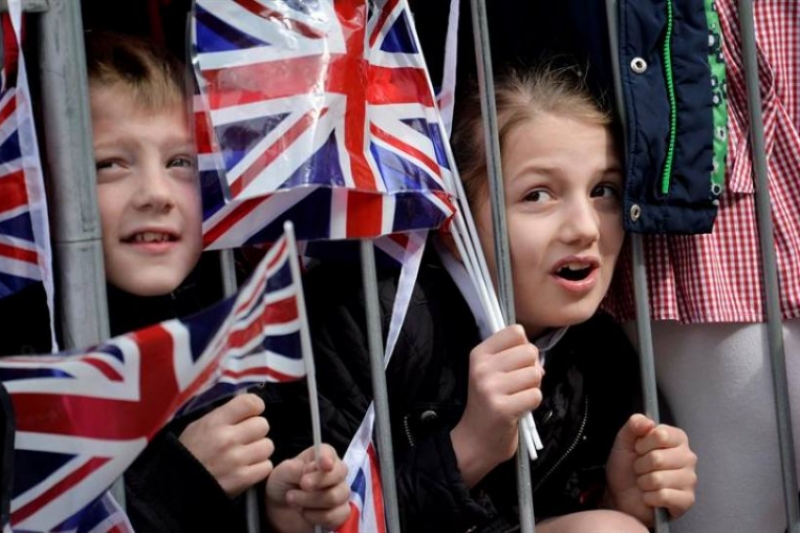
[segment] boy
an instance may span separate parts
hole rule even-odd
[[[187,285],[202,252],[202,214],[195,149],[184,97],[183,68],[168,56],[142,40],[101,33],[87,34],[87,52],[94,147],[97,169],[97,189],[111,316],[128,315],[111,321],[114,335],[198,308],[196,287]],[[214,409],[184,427],[175,422],[159,434],[126,474],[129,514],[136,531],[246,531],[243,506],[237,497],[250,487],[266,480],[266,520],[276,532],[309,531],[315,523],[332,529],[349,515],[344,466],[331,447],[325,447],[318,463],[308,451],[279,464],[274,470],[271,460],[274,445],[266,435],[270,426],[261,414],[266,405],[256,394],[243,394]]]

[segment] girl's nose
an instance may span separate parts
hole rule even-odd
[[[571,207],[566,210],[563,222],[562,233],[564,240],[568,242],[575,242],[583,244],[593,242],[599,239],[600,231],[600,220],[597,212],[590,198],[573,201]]]

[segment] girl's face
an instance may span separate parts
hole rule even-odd
[[[98,87],[91,90],[92,121],[97,172],[97,193],[107,280],[117,287],[138,296],[151,296],[167,294],[176,288],[195,267],[202,249],[202,213],[197,176],[195,148],[184,110],[180,105],[160,111],[148,112],[140,107],[126,89]]]
[[[503,149],[503,170],[517,321],[525,327],[529,335],[536,335],[546,328],[566,326],[587,320],[595,313],[609,286],[624,238],[620,200],[623,177],[612,134],[608,127],[567,116],[545,113],[520,124],[507,135]],[[490,203],[487,192],[481,196],[475,211],[478,232],[492,272],[496,277]]]

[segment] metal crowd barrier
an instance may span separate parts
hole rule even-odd
[[[654,354],[649,309],[648,287],[643,238],[642,234],[632,234],[630,237],[634,286],[636,326],[642,390],[645,414],[659,424],[660,416],[658,405],[657,382],[655,373]],[[627,123],[625,116],[625,109],[621,84],[621,67],[619,59],[618,24],[618,0],[606,0],[606,13],[608,24],[610,51],[614,82],[614,87],[617,109],[623,129],[624,145],[628,146],[628,134],[625,127]],[[664,509],[656,509],[655,514],[655,533],[669,533],[668,514]]]
[[[40,52],[37,65],[42,89],[43,133],[46,171],[51,199],[51,214],[55,256],[58,263],[57,278],[63,344],[68,348],[94,344],[108,337],[109,329],[100,230],[95,191],[95,173],[80,3],[76,0],[24,0],[24,11],[37,13],[35,30]],[[769,349],[771,356],[787,522],[791,533],[800,533],[800,516],[779,301],[779,289],[773,237],[756,56],[752,0],[740,0],[739,9],[750,111],[759,232],[765,278]],[[493,211],[504,214],[500,159],[485,0],[471,0],[476,51],[487,139],[488,168],[493,184]],[[647,415],[658,419],[646,274],[641,236],[632,236],[637,323]],[[513,294],[504,217],[500,216],[493,221],[502,234],[497,240],[501,299],[508,322],[514,322]],[[521,442],[518,463],[521,532],[534,532],[533,504],[529,465],[525,447]],[[613,58],[618,58],[616,35],[617,0],[606,0]],[[396,497],[386,494],[395,501],[388,501],[390,532],[399,532]],[[657,513],[656,532],[668,532],[665,512]],[[392,442],[385,425],[378,423],[379,443]],[[388,399],[376,396],[379,410],[388,410]],[[228,269],[226,293],[234,286],[232,271]],[[118,486],[114,496],[124,502],[124,491]],[[0,11],[7,9],[7,0],[0,0]],[[384,480],[394,478],[385,474],[393,469],[391,464],[384,472]],[[615,64],[615,78],[619,79],[619,65]],[[379,313],[372,305],[371,314]]]
[[[59,297],[56,317],[60,317],[63,348],[78,348],[99,343],[110,336],[101,236],[96,191],[96,172],[93,149],[87,73],[84,50],[83,27],[80,2],[73,0],[28,0],[22,3],[25,11],[41,11],[36,20],[36,37],[39,42],[38,72],[41,85],[43,123],[43,164],[51,199],[50,211],[54,259],[59,267],[54,269]],[[112,494],[123,508],[125,504],[124,484],[119,479],[112,489]]]
[[[756,199],[756,210],[763,272],[765,283],[765,305],[767,313],[767,333],[770,356],[781,463],[783,474],[783,488],[788,529],[788,533],[800,533],[800,508],[798,504],[798,488],[791,421],[781,313],[779,285],[768,180],[765,142],[756,48],[753,0],[739,0],[739,16],[751,128],[751,139]]]
[[[487,176],[489,183],[492,217],[495,238],[494,242],[498,284],[498,295],[501,309],[507,324],[516,324],[512,271],[506,219],[505,198],[494,88],[494,77],[492,67],[488,23],[485,0],[471,0],[474,41],[485,139]],[[521,430],[520,429],[516,464],[517,484],[519,505],[520,533],[534,533],[535,527],[533,492],[530,467],[530,460]]]

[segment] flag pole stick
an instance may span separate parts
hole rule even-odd
[[[789,400],[780,301],[780,292],[771,213],[769,184],[758,68],[753,6],[752,0],[739,0],[739,16],[745,78],[747,90],[756,199],[756,209],[764,284],[765,305],[767,317],[767,333],[773,382],[773,389],[778,431],[785,509],[789,533],[800,533],[800,506],[798,502],[798,486]]]
[[[307,378],[307,383],[311,413],[312,433],[315,460],[319,462],[321,455],[321,447],[322,441],[319,402],[317,390],[316,374],[310,333],[307,318],[297,246],[292,222],[287,220],[284,224],[284,232],[289,250],[289,261],[292,274],[292,282],[297,288],[297,297],[298,317],[300,321],[300,333],[301,347]],[[314,525],[314,533],[322,533],[322,526]]]
[[[454,219],[455,224],[462,229],[461,233],[471,245],[465,248],[470,252],[469,256],[473,261],[474,271],[480,273],[481,277],[473,279],[483,279],[485,288],[492,297],[488,298],[486,306],[487,314],[491,309],[497,314],[502,315],[488,268],[481,246],[471,211],[449,142],[443,142],[444,153],[450,169],[450,173],[444,176],[445,186],[449,188],[448,192],[457,199],[457,209]],[[442,139],[449,139],[450,133],[445,123],[443,115],[440,111],[436,116],[436,123]],[[450,24],[460,17],[459,12],[458,1],[456,0],[451,4],[451,17]],[[414,24],[409,27],[416,43],[420,42]],[[426,78],[430,92],[434,94],[433,86],[426,69]],[[455,61],[451,56],[447,61]]]
[[[503,317],[493,304],[487,290],[487,281],[476,273],[477,267],[474,262],[475,250],[466,243],[462,234],[463,221],[459,224],[454,224],[451,230],[454,242],[475,289],[487,314],[492,332],[498,332],[503,326]],[[520,418],[520,434],[525,443],[530,457],[534,459],[538,457],[537,449],[541,449],[542,445],[531,413],[529,412]],[[458,221],[460,213],[456,214]]]
[[[297,246],[292,222],[287,220],[284,224],[284,231],[289,249],[290,259],[290,266],[292,273],[293,282],[297,287],[297,299],[298,315],[300,322],[300,333],[301,347],[306,370],[311,414],[313,443],[315,459],[319,461],[321,454],[321,425],[315,366],[313,355],[312,343],[307,318]]]
[[[450,192],[457,200],[458,209],[455,215],[456,227],[463,228],[462,233],[471,246],[464,246],[470,253],[469,255],[461,253],[464,264],[472,274],[470,274],[474,286],[481,297],[481,301],[490,319],[494,321],[497,316],[496,326],[492,326],[492,331],[498,331],[504,324],[498,301],[486,262],[484,254],[480,252],[481,246],[461,180],[460,180],[449,143],[443,143],[446,157],[452,174],[446,176],[444,181]],[[531,458],[537,458],[537,449],[543,448],[538,434],[532,414],[528,412],[520,419],[521,437],[526,443]],[[450,19],[448,29],[448,41],[451,37],[452,24],[459,19],[458,1],[454,0],[451,4]],[[443,116],[445,109],[436,114],[438,127],[443,139],[449,138],[449,130]],[[419,43],[419,38],[412,24],[410,28],[416,42]],[[451,119],[452,106],[448,106],[448,125]],[[429,76],[426,77],[430,91],[434,92]],[[452,68],[445,67],[448,76],[453,75]],[[446,62],[454,61],[454,57],[447,56]],[[483,298],[485,291],[489,294],[489,298]],[[473,262],[471,267],[466,257]],[[483,283],[476,281],[481,279]]]
[[[367,332],[376,420],[376,427],[379,461],[386,514],[387,528],[390,533],[401,533],[392,441],[389,407],[389,403],[384,365],[384,354],[382,336],[380,306],[377,283],[377,277],[373,244],[372,240],[364,239],[360,241],[360,250],[366,309]]]
[[[494,90],[494,78],[492,69],[488,25],[485,0],[471,0],[474,39],[487,155],[487,171],[491,196],[498,289],[501,306],[508,324],[516,323],[512,276],[506,220],[504,186],[502,173]],[[530,468],[530,462],[523,433],[525,425],[520,423],[519,437],[520,441],[517,453],[517,482],[519,505],[520,528],[522,533],[534,533],[535,527],[533,497]]]

